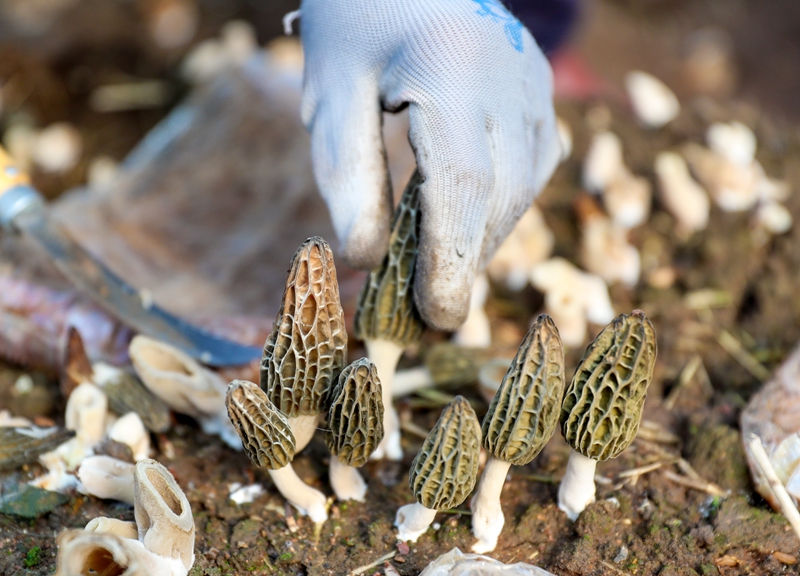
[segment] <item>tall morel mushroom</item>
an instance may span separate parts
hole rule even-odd
[[[327,519],[326,500],[325,495],[304,483],[290,466],[298,447],[288,418],[278,410],[261,388],[251,382],[237,380],[230,383],[226,399],[229,416],[241,438],[244,450],[253,464],[267,470],[279,491],[301,514],[309,516],[315,523],[320,524]]]
[[[332,455],[329,475],[331,485],[338,499],[363,501],[367,488],[366,484],[356,468],[364,465],[383,438],[383,406],[381,384],[374,364],[364,357],[347,366],[340,376],[337,384],[331,394],[331,400],[328,412],[328,425],[325,437],[326,443]]]
[[[272,332],[266,341],[261,366],[260,384],[272,403],[288,418],[299,451],[309,442],[326,407],[329,391],[345,366],[347,351],[347,337],[336,272],[330,247],[321,237],[312,237],[305,241],[294,255],[288,275],[282,303]]]
[[[529,330],[491,403],[482,425],[483,445],[490,455],[471,503],[473,532],[478,540],[472,548],[474,552],[483,553],[494,550],[505,519],[499,501],[506,476],[511,465],[525,466],[536,457],[554,433],[558,422],[564,389],[564,354],[558,330],[549,316],[541,315]]]
[[[392,460],[402,460],[399,418],[392,404],[392,382],[397,363],[405,347],[419,340],[424,326],[415,304],[412,290],[419,237],[420,187],[423,181],[417,170],[406,187],[393,219],[389,250],[380,266],[372,270],[360,294],[354,323],[357,337],[364,341],[368,356],[376,366],[383,390],[384,418],[384,439],[372,457],[377,459],[385,457]]]
[[[595,499],[594,475],[597,462],[616,457],[630,445],[638,431],[647,390],[652,379],[657,351],[655,332],[651,323],[642,311],[635,310],[629,315],[623,314],[614,319],[597,337],[587,349],[565,393],[561,414],[562,434],[572,449],[565,474],[558,491],[558,505],[572,521]]]
[[[456,507],[464,501],[473,489],[477,478],[481,436],[480,424],[472,407],[462,396],[457,396],[444,409],[438,421],[428,435],[412,464],[409,476],[409,485],[418,503],[402,506],[396,514],[395,525],[398,529],[398,540],[416,541],[427,529],[433,520],[437,511]]]

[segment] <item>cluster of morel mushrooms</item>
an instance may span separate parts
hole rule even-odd
[[[196,418],[206,432],[219,434],[232,447],[242,446],[253,464],[268,471],[277,488],[289,503],[320,526],[327,518],[328,498],[302,481],[292,469],[293,456],[304,448],[321,425],[331,454],[329,478],[337,499],[363,501],[368,487],[358,470],[371,458],[402,459],[399,419],[392,405],[392,380],[403,349],[420,338],[424,327],[414,304],[412,289],[419,228],[419,174],[413,175],[394,217],[389,251],[381,266],[372,271],[361,294],[355,319],[356,335],[365,342],[368,356],[347,364],[347,336],[331,249],[321,237],[309,238],[294,255],[276,324],[266,342],[260,369],[260,385],[236,379],[226,387],[219,376],[167,345],[138,335],[131,344],[131,358],[142,382],[168,406]],[[572,451],[558,494],[559,506],[573,521],[595,497],[595,463],[618,456],[636,436],[656,357],[654,327],[640,310],[614,319],[588,348],[568,387],[565,382],[563,345],[554,321],[544,314],[533,323],[497,390],[482,425],[468,402],[460,395],[447,405],[412,463],[408,482],[417,502],[398,509],[395,522],[400,540],[414,541],[429,528],[437,511],[458,507],[477,488],[471,501],[475,553],[493,551],[505,522],[499,499],[510,466],[527,464],[539,454],[559,423]],[[154,460],[141,459],[134,465],[106,456],[87,456],[106,431],[101,423],[90,442],[80,422],[73,425],[78,435],[63,446],[60,458],[81,461],[77,476],[86,492],[134,504],[135,524],[99,517],[82,530],[70,530],[59,536],[59,574],[100,572],[112,565],[127,567],[126,573],[185,575],[193,563],[194,525],[187,499],[169,472]],[[133,389],[140,404],[145,388],[133,380],[120,387],[121,373],[103,365],[84,366],[84,381],[69,395],[74,418],[88,425],[91,406],[105,414],[105,393],[119,414],[127,413]],[[116,420],[110,429],[125,424],[115,435],[126,442],[149,437],[145,429],[162,430],[166,407],[151,395],[151,404]],[[479,483],[477,479],[481,446],[490,454]],[[140,457],[145,459],[150,445],[139,447]],[[145,424],[135,412],[152,415]]]

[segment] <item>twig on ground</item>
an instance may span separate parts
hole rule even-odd
[[[668,470],[663,473],[668,480],[695,490],[701,491],[713,496],[723,497],[728,495],[728,492],[723,490],[718,486],[712,483],[701,480],[698,480],[677,474]]]
[[[760,469],[767,481],[780,506],[781,510],[794,530],[799,539],[800,537],[800,514],[791,497],[777,475],[764,448],[760,438],[754,434],[750,434],[748,441],[753,456]]]
[[[395,550],[366,565],[361,566],[356,568],[347,574],[349,576],[357,576],[373,568],[374,568],[395,557],[397,551]]]
[[[401,429],[406,432],[422,439],[426,439],[429,432],[423,428],[417,425],[410,421],[403,421],[401,418]]]
[[[669,461],[660,461],[639,467],[626,470],[617,475],[617,479],[627,479],[631,486],[635,486],[641,475],[654,471],[666,465],[673,464],[676,460]]]
[[[767,380],[771,374],[769,370],[765,367],[748,351],[744,347],[734,336],[724,329],[718,335],[717,340],[721,347],[736,360],[752,375],[757,379],[762,382]]]
[[[638,433],[638,437],[653,442],[663,444],[679,444],[680,440],[679,437],[659,424],[648,420],[642,420]]]
[[[680,374],[678,382],[666,398],[663,405],[668,410],[672,410],[677,400],[680,391],[686,387],[695,375],[702,362],[702,358],[699,354],[695,354],[689,361],[683,369]]]

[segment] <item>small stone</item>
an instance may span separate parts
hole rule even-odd
[[[0,513],[28,518],[37,518],[68,502],[69,498],[62,494],[34,487],[26,484],[19,491],[8,494],[0,498]]]
[[[622,562],[627,559],[629,552],[628,547],[622,545],[619,550],[613,561],[618,564]]]
[[[398,541],[396,545],[397,550],[399,554],[404,556],[409,554],[410,552],[410,548],[408,544],[406,542],[402,541]]]

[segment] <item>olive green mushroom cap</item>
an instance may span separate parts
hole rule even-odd
[[[393,218],[389,249],[381,265],[371,271],[359,297],[354,323],[357,338],[361,340],[374,339],[388,340],[404,346],[420,340],[424,325],[414,302],[413,292],[414,276],[419,237],[421,175],[416,170],[404,191]]]
[[[479,372],[482,366],[492,358],[492,354],[488,349],[463,347],[451,342],[440,342],[431,346],[424,357],[424,362],[436,387],[441,388],[456,387],[477,381]]]
[[[536,457],[553,434],[558,423],[565,384],[563,347],[557,328],[549,316],[541,315],[529,330],[491,403],[482,425],[483,447],[495,457],[506,462],[519,466],[527,464]]]
[[[642,311],[636,310],[629,315],[623,314],[614,319],[597,337],[587,349],[565,394],[561,412],[561,425],[564,438],[574,450],[589,458],[600,461],[616,457],[631,444],[638,431],[647,390],[652,379],[657,351],[654,327]]]
[[[226,399],[226,404],[229,417],[241,438],[244,450],[254,465],[270,470],[275,470],[285,467],[293,460],[296,448],[295,439],[287,419],[272,403],[262,389],[255,384],[244,380],[235,380],[229,384]]]
[[[292,260],[281,307],[272,332],[266,341],[261,366],[261,385],[274,405],[288,417],[321,414],[330,389],[345,365],[347,350],[347,336],[332,252],[326,241],[319,237],[311,237],[302,244]]]
[[[340,375],[338,382],[332,393],[332,400],[328,412],[328,429],[325,436],[325,441],[331,453],[347,466],[358,467],[363,466],[380,443],[384,436],[382,390],[375,365],[366,358],[362,358],[347,366]]]
[[[412,464],[409,476],[409,485],[417,501],[426,508],[440,510],[456,507],[464,501],[473,489],[477,480],[481,433],[479,422],[474,411],[468,402],[461,396],[457,396],[444,409],[439,419],[428,435]]]

